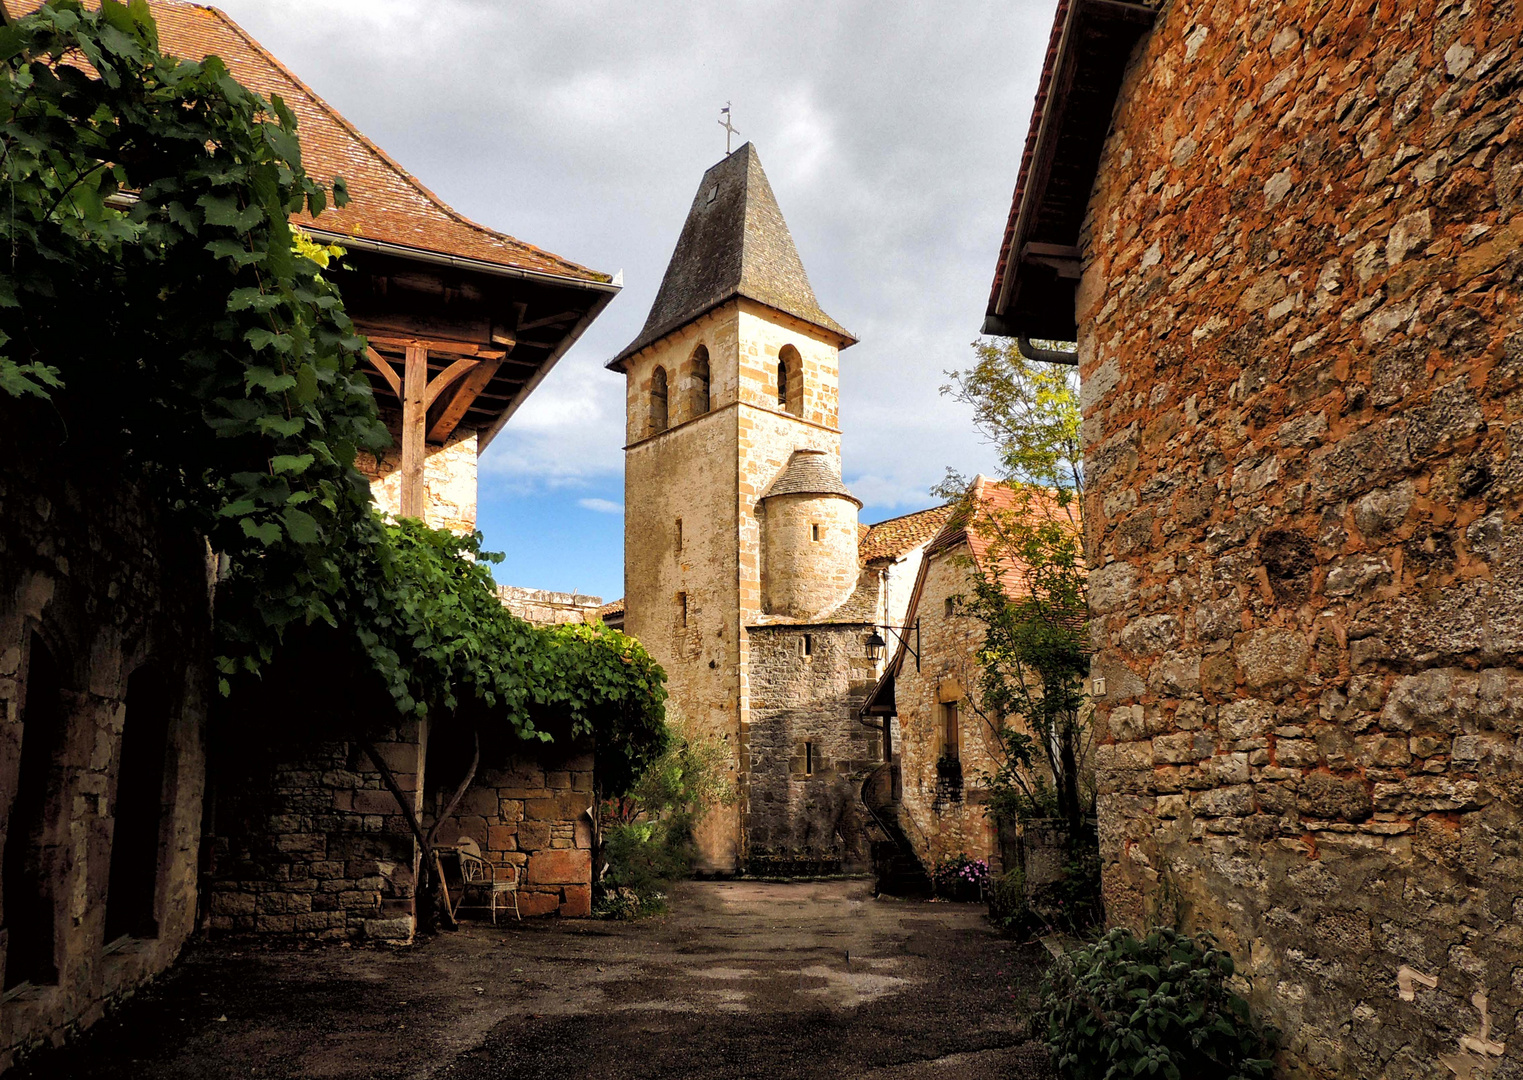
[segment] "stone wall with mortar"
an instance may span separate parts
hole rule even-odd
[[[882,733],[858,720],[855,713],[877,678],[877,664],[866,655],[865,642],[872,629],[865,624],[820,626],[802,625],[749,627],[751,660],[750,681],[748,856],[839,860],[845,868],[864,865],[867,855],[860,787],[868,772],[882,761]],[[810,654],[804,655],[803,637],[810,637]]]
[[[703,870],[736,871],[743,860],[749,662],[745,630],[762,612],[760,524],[756,504],[798,448],[826,450],[839,468],[839,432],[835,430],[836,349],[805,324],[747,301],[736,299],[682,327],[626,361],[625,576],[626,632],[639,639],[667,671],[671,707],[682,722],[736,747],[732,765],[742,794],[739,804],[707,813],[697,832]],[[775,400],[778,352],[789,343],[799,350],[804,379],[803,417],[786,414]],[[708,350],[711,380],[710,413],[691,416],[688,396],[670,390],[682,386],[693,355],[701,344]],[[670,428],[654,435],[649,425],[650,376],[658,364],[668,372]],[[675,529],[678,518],[683,522],[681,550]]]
[[[478,436],[474,430],[457,429],[443,445],[427,444],[425,459],[425,483],[427,494],[425,521],[427,525],[461,534],[475,530],[478,492]],[[400,508],[401,452],[398,443],[378,456],[361,452],[356,466],[370,479],[375,502],[383,512],[395,515]]]
[[[216,834],[209,894],[210,927],[215,932],[294,935],[326,940],[351,939],[411,940],[415,927],[417,846],[402,811],[367,753],[351,742],[334,742],[301,748],[271,747],[264,754],[241,749],[234,760],[220,760],[216,772]],[[491,861],[522,867],[520,909],[523,915],[587,915],[590,911],[590,836],[585,811],[590,804],[592,756],[589,747],[551,745],[513,756],[503,765],[484,765],[437,837],[445,844],[466,833],[476,839]],[[418,775],[427,762],[427,726],[410,720],[375,744],[426,830],[444,797],[432,780],[426,796],[418,791]]]
[[[213,758],[213,860],[207,890],[212,932],[295,934],[325,940],[365,937],[406,941],[414,934],[416,845],[403,812],[367,753],[352,742],[241,747]],[[374,743],[417,813],[424,805],[416,782],[426,763],[426,726],[410,720]]]
[[[858,556],[858,507],[852,500],[836,495],[799,494],[776,495],[757,503],[763,550],[761,590],[765,612],[803,618],[821,615],[845,602],[857,588],[861,572]]]
[[[17,933],[50,944],[54,976],[18,985],[0,997],[0,1071],[18,1054],[97,1021],[108,1007],[169,966],[196,925],[198,844],[204,771],[205,678],[210,645],[210,572],[204,542],[159,516],[154,497],[131,479],[94,460],[73,461],[67,447],[39,454],[57,443],[57,428],[30,429],[25,415],[0,407],[0,456],[8,463],[0,476],[0,843],[11,857],[23,847],[46,904],[24,920],[24,882],[6,875],[17,895],[6,896],[0,880],[0,971],[5,968]],[[167,727],[161,747],[139,761],[162,766],[156,851],[135,856],[151,860],[138,883],[144,920],[126,936],[107,942],[123,739],[142,727],[132,676],[157,670],[166,691]],[[23,759],[37,739],[47,758],[25,757],[29,775],[43,761],[45,801],[40,821],[29,822],[16,804]],[[62,687],[54,701],[31,676],[43,667],[34,640],[51,655]],[[28,715],[47,708],[54,716],[29,728]]]
[[[980,673],[975,656],[983,637],[977,618],[947,611],[947,601],[972,592],[973,585],[966,544],[928,555],[916,607],[909,617],[919,621],[920,666],[908,655],[896,675],[894,700],[898,711],[894,750],[900,777],[899,819],[903,831],[926,867],[958,854],[998,861],[999,847],[996,828],[985,812],[987,793],[983,778],[999,768],[999,744],[991,726],[970,707],[969,698],[977,692]],[[947,783],[937,767],[946,750],[940,715],[942,702],[959,701],[958,755],[961,766],[961,786]]]
[[[510,586],[498,586],[497,594],[502,603],[515,615],[533,624],[543,626],[570,623],[590,623],[598,621],[598,613],[603,604],[602,597]]]
[[[581,745],[559,749],[551,746],[532,756],[521,756],[506,765],[482,768],[451,819],[439,828],[438,841],[448,845],[464,835],[476,840],[488,862],[517,868],[519,879],[518,910],[523,917],[550,915],[585,917],[591,914],[591,824],[587,814],[592,802],[594,760],[591,746]],[[425,828],[431,827],[433,816],[425,814]],[[463,914],[473,917],[481,913],[471,910]]]
[[[1517,1073],[1523,1066],[1523,945],[1518,937],[1523,743],[1523,195],[1523,17],[1513,2],[1336,3],[1175,0],[1132,58],[1090,204],[1078,301],[1096,676],[1104,891],[1111,919],[1133,925],[1161,919],[1214,930],[1237,957],[1254,1008],[1286,1033],[1283,1064],[1291,1076],[1396,1078]]]

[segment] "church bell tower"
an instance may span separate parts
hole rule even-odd
[[[667,671],[672,711],[688,729],[722,740],[729,746],[741,802],[709,813],[698,831],[703,870],[734,871],[745,864],[752,684],[749,631],[767,617],[804,618],[843,602],[857,585],[857,502],[842,485],[838,420],[838,351],[856,340],[820,308],[754,148],[746,143],[705,172],[643,331],[607,367],[626,376],[625,631],[638,638]]]

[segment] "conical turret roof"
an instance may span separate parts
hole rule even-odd
[[[741,295],[831,332],[848,345],[857,340],[820,308],[754,147],[748,142],[709,169],[703,177],[654,303],[640,335],[607,366],[618,371],[628,357],[722,303]]]

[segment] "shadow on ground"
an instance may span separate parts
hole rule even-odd
[[[893,1080],[1049,1077],[1045,1054],[1025,1034],[1045,952],[995,936],[977,906],[870,898],[866,883],[771,884],[685,883],[672,896],[672,914],[639,922],[537,921],[496,928],[478,924],[411,949],[256,947],[227,943],[194,945],[172,972],[70,1045],[34,1056],[6,1080],[207,1080],[255,1077],[476,1080],[491,1078],[811,1078]]]

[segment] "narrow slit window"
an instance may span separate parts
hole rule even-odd
[[[815,750],[813,742],[807,741],[804,743],[805,749],[805,775],[812,775],[815,770]]]
[[[688,596],[686,592],[679,592],[677,595],[678,613],[680,626],[685,627],[688,625]]]
[[[811,524],[811,540],[814,542],[819,542],[821,538],[821,526],[818,524]]]
[[[789,373],[786,361],[780,360],[777,366],[777,401],[780,406],[787,407],[789,387],[788,380]]]
[[[679,553],[683,547],[683,523],[681,518],[677,518],[675,522],[675,548]]]
[[[808,634],[803,634],[801,644],[801,654],[806,657],[812,656],[812,635]]]
[[[955,615],[956,606],[954,598],[949,597],[944,600],[944,612],[946,617],[951,617]]]

